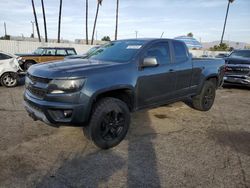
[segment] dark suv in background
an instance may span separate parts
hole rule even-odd
[[[230,54],[225,60],[226,60],[226,70],[224,79],[224,83],[228,85],[228,84],[235,85],[242,85],[250,87],[250,50],[236,50]]]

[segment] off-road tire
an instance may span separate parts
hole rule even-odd
[[[84,133],[87,138],[93,141],[94,144],[98,147],[102,149],[108,149],[113,147],[119,144],[125,137],[128,131],[130,122],[130,112],[127,105],[122,101],[118,99],[114,98],[111,98],[107,97],[99,100],[101,101],[97,101],[96,105],[94,107],[89,124],[83,128]],[[116,123],[106,123],[109,122],[107,118],[111,113],[115,114],[117,113]],[[110,136],[111,140],[106,140],[104,133],[108,134],[108,129]],[[116,128],[112,128],[119,125],[119,134],[117,132],[113,135],[113,133]],[[110,115],[109,120],[114,119],[110,117],[112,116],[116,116],[116,115]],[[112,136],[117,135],[117,137],[113,138],[111,138]],[[118,123],[120,120],[119,124]]]
[[[205,81],[205,82],[202,89],[200,94],[193,97],[192,100],[193,107],[198,110],[203,111],[209,111],[212,106],[213,105],[216,93],[216,88],[215,84],[211,81],[207,80],[209,81]]]

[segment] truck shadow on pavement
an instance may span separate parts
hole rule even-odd
[[[244,154],[250,156],[250,132],[242,131],[243,130],[237,131],[228,131],[212,129],[209,129],[208,131],[208,135],[215,139],[219,144],[226,146],[228,146],[237,152],[243,153]]]
[[[54,173],[48,172],[41,180],[36,187],[98,187],[146,187],[160,187],[160,181],[157,170],[157,161],[153,141],[156,136],[154,129],[151,126],[151,122],[147,111],[141,111],[132,115],[130,130],[125,140],[121,144],[110,150],[100,150],[94,147],[93,144],[89,144],[85,150],[79,154],[77,154],[71,159],[66,160]]]

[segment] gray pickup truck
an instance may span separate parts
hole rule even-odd
[[[130,122],[130,113],[142,109],[154,107],[186,99],[192,99],[193,107],[198,110],[205,111],[209,110],[212,106],[215,98],[215,91],[221,85],[224,74],[224,60],[220,59],[192,59],[185,44],[180,41],[168,39],[132,39],[126,40],[113,41],[101,47],[88,59],[77,59],[48,63],[34,65],[29,68],[25,81],[26,89],[24,95],[24,101],[25,107],[29,115],[35,120],[40,120],[50,125],[59,127],[60,125],[83,126],[84,133],[99,147],[103,149],[107,149],[115,146],[123,140],[128,130]]]

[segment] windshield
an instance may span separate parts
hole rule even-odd
[[[34,54],[38,54],[39,55],[43,54],[44,49],[40,48],[36,49],[33,53]]]
[[[231,57],[237,57],[250,58],[250,51],[237,51],[233,52],[230,56]]]
[[[134,56],[139,50],[145,42],[146,41],[131,40],[129,41],[116,41],[108,43],[108,44],[101,47],[92,53],[90,59],[105,61],[119,62],[120,63],[126,62],[132,59]]]
[[[89,49],[86,54],[90,54],[99,48],[100,47],[94,47],[90,49]]]

